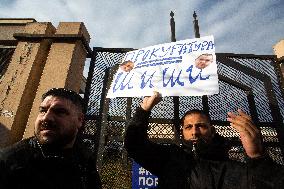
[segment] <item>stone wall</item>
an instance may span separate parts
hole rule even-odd
[[[89,35],[83,23],[77,22],[66,22],[60,23],[57,29],[50,23],[45,23],[33,22],[25,25],[23,30],[21,30],[21,34],[15,34],[14,37],[18,39],[16,48],[6,72],[0,81],[0,147],[15,143],[23,138],[33,136],[34,124],[38,110],[41,95],[50,88],[55,87],[65,87],[79,92],[83,73],[84,64],[87,54],[86,47],[83,43],[88,44],[90,39]],[[11,38],[6,39],[11,41]]]

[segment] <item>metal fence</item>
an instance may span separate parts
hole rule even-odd
[[[266,149],[273,160],[280,164],[284,164],[283,158],[284,146],[284,126],[283,122],[284,112],[284,106],[283,92],[281,87],[282,77],[278,63],[275,60],[275,56],[246,55],[216,53],[217,60],[219,83],[219,94],[210,96],[194,97],[164,97],[162,101],[154,108],[151,114],[150,127],[148,134],[151,139],[158,143],[172,143],[179,134],[179,119],[188,109],[202,109],[208,112],[211,116],[213,125],[216,127],[217,132],[228,139],[232,146],[229,153],[230,158],[239,161],[244,161],[243,149],[238,137],[238,133],[231,129],[226,119],[227,111],[235,111],[240,107],[251,116],[256,124],[261,129]],[[123,146],[123,139],[126,127],[126,121],[133,116],[136,108],[142,100],[141,98],[124,98],[106,99],[107,90],[111,83],[111,79],[126,52],[134,49],[116,49],[94,48],[87,80],[86,91],[85,96],[87,109],[85,130],[84,135],[84,140],[97,156],[98,167],[101,174],[104,188],[131,188],[131,159],[127,157],[127,154]]]

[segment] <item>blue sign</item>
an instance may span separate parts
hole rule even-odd
[[[148,171],[142,167],[134,161],[133,160],[132,173],[132,189],[149,189],[156,188],[158,185],[158,177],[152,174]]]

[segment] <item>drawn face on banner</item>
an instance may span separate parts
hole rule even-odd
[[[121,69],[126,72],[130,72],[134,67],[134,63],[131,61],[126,61],[124,62],[120,65],[120,67]]]
[[[195,66],[200,69],[204,69],[206,67],[211,63],[213,62],[213,55],[211,54],[203,54],[201,55],[197,58],[195,60]]]

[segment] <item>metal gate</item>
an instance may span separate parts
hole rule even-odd
[[[235,111],[240,107],[251,116],[256,124],[261,129],[266,149],[273,160],[280,164],[284,164],[283,158],[284,146],[284,126],[283,122],[284,114],[284,105],[283,92],[281,87],[282,77],[279,65],[276,61],[274,56],[229,54],[217,53],[217,60],[219,83],[219,94],[210,96],[194,97],[164,97],[162,101],[152,111],[150,123],[150,129],[148,133],[150,139],[159,143],[172,143],[179,134],[179,119],[188,109],[202,109],[208,112],[212,118],[212,122],[218,133],[227,138],[232,145],[229,156],[238,161],[244,161],[243,149],[238,138],[238,133],[231,129],[226,119],[227,111]],[[142,100],[141,98],[126,98],[106,99],[107,90],[111,82],[111,79],[126,52],[135,49],[118,49],[94,48],[93,51],[86,88],[85,97],[87,109],[84,137],[85,142],[94,152],[97,156],[98,168],[100,172],[104,188],[131,188],[131,160],[127,157],[127,153],[123,147],[123,139],[126,126],[126,121],[133,116],[136,108]]]

